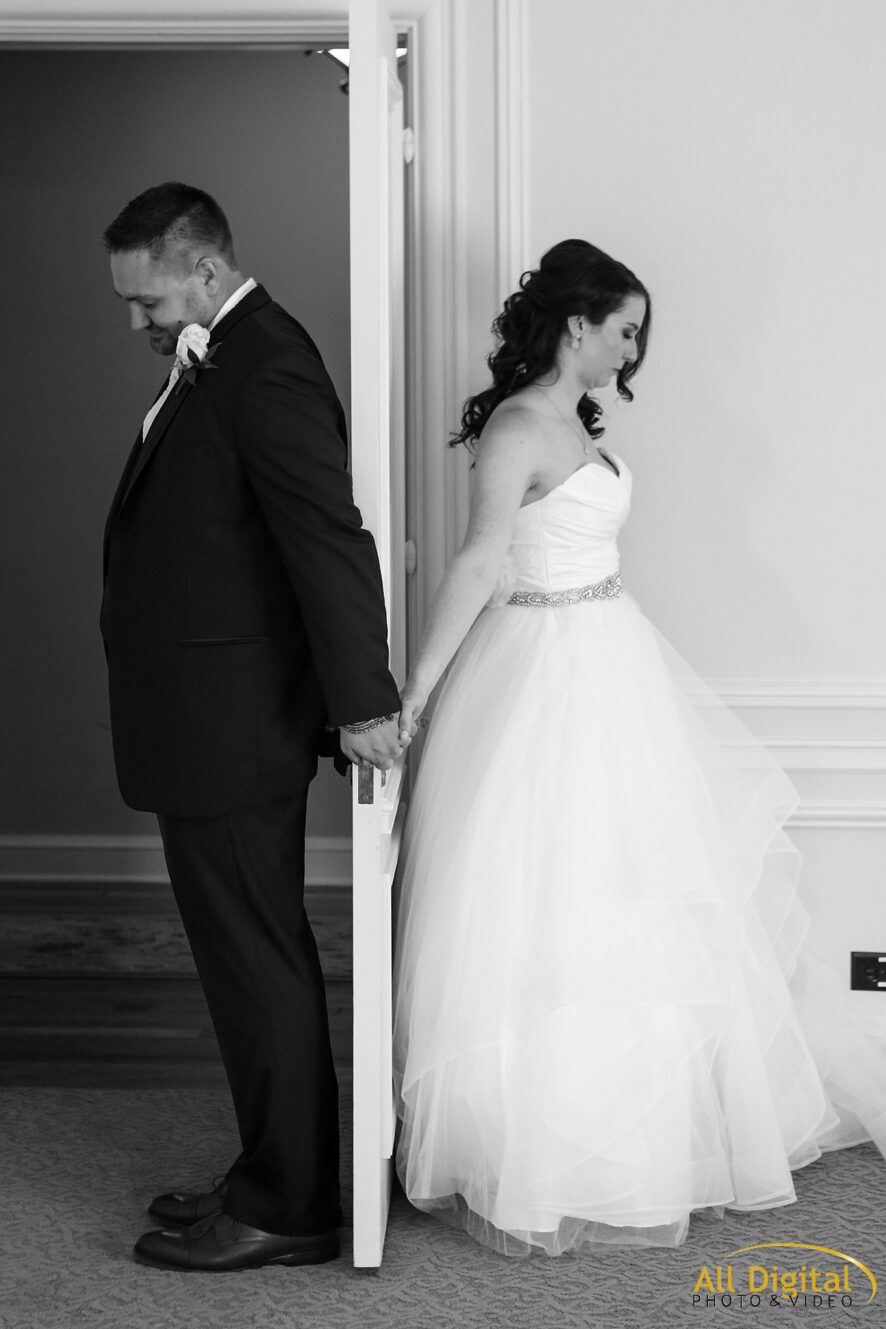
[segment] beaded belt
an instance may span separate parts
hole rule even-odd
[[[519,591],[512,593],[507,603],[525,606],[550,606],[557,607],[574,604],[590,600],[606,600],[620,597],[622,593],[622,578],[619,572],[591,585],[555,592]]]

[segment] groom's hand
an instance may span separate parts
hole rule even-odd
[[[356,763],[366,762],[382,770],[389,769],[407,745],[400,740],[398,719],[396,717],[376,727],[360,734],[353,734],[344,729],[340,729],[340,740],[342,752],[349,761]]]

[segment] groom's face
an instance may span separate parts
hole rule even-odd
[[[140,249],[112,254],[110,260],[112,277],[116,293],[129,304],[132,331],[146,331],[152,350],[162,355],[174,354],[179,333],[188,323],[211,321],[211,306],[201,274],[181,256],[176,254],[154,257],[148,250]]]

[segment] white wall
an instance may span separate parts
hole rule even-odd
[[[844,972],[848,950],[886,947],[886,616],[880,611],[886,551],[883,364],[886,360],[886,266],[883,261],[886,5],[871,0],[528,0],[528,259],[570,234],[588,238],[631,266],[651,290],[656,316],[648,361],[635,382],[636,403],[613,412],[608,441],[635,471],[635,510],[622,542],[627,584],[659,627],[705,678],[720,682],[747,720],[783,757],[807,802],[794,834],[807,859],[804,892],[816,943]]]
[[[872,611],[886,547],[880,516],[886,469],[882,400],[886,282],[882,237],[886,198],[883,158],[886,82],[875,54],[886,46],[886,6],[875,0],[637,0],[547,0],[530,4],[531,252],[535,254],[569,233],[588,237],[632,266],[652,290],[657,319],[647,366],[637,383],[637,402],[619,422],[618,436],[638,474],[638,513],[625,547],[630,580],[677,643],[706,674],[881,675],[886,672],[886,618]]]

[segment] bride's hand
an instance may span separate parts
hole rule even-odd
[[[400,741],[408,742],[416,735],[418,728],[418,720],[427,702],[427,697],[422,695],[416,690],[407,685],[401,694],[401,709],[398,730]]]

